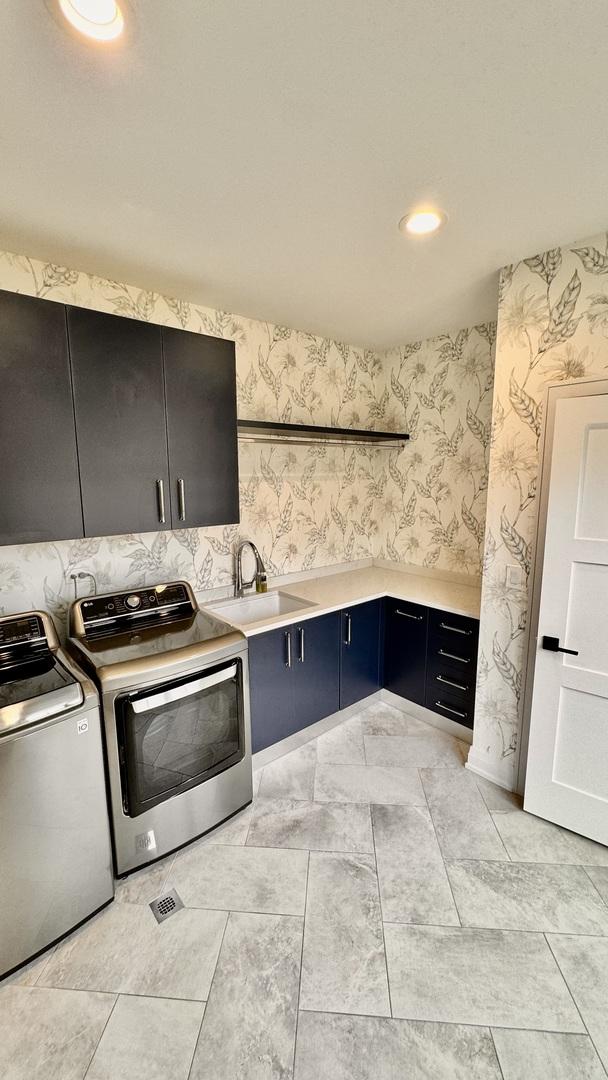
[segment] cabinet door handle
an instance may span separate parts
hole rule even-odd
[[[458,662],[468,664],[470,661],[470,659],[461,657],[461,656],[448,652],[442,649],[438,649],[438,654],[447,658],[458,661]]]
[[[157,479],[156,484],[158,515],[159,522],[163,524],[166,522],[164,492],[164,485],[162,479]]]
[[[471,629],[464,629],[457,627],[441,622],[439,627],[445,630],[467,636],[469,636],[473,633]]]
[[[403,611],[399,609],[395,609],[395,614],[412,619],[417,621],[421,621],[424,616],[422,615],[414,615],[410,613]]]
[[[177,482],[178,498],[178,517],[181,522],[186,521],[185,484],[183,478],[178,478]]]
[[[438,707],[447,712],[457,716],[463,719],[466,719],[468,715],[467,713],[453,708],[445,705],[440,701],[436,701],[434,706]]]
[[[345,645],[350,647],[352,640],[352,622],[350,614],[346,614],[346,630]]]
[[[454,688],[462,691],[466,691],[470,688],[467,685],[461,684],[451,680],[441,675],[437,675],[435,680]]]
[[[300,626],[299,631],[299,656],[298,658],[299,662],[303,663],[305,659],[305,643],[304,628]]]
[[[291,635],[291,631],[287,630],[284,635],[285,639],[285,644],[286,650],[285,657],[285,665],[288,669],[292,667]]]

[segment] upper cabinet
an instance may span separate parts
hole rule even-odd
[[[0,475],[0,544],[132,533],[234,523],[239,521],[235,347],[233,342],[12,293],[0,292],[0,435],[3,465]]]
[[[63,305],[0,290],[0,535],[0,545],[83,537],[83,527],[65,312]]]
[[[162,338],[164,361],[169,456],[171,517],[174,528],[239,523],[235,347],[233,342],[189,332],[163,327]]]

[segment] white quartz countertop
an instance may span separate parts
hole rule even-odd
[[[242,624],[238,623],[236,609],[234,616],[223,613],[222,617],[244,633],[248,637],[273,629],[283,627],[357,604],[387,596],[479,619],[481,587],[442,579],[438,577],[371,566],[364,568],[293,582],[272,590],[307,601],[310,605],[297,610]],[[224,603],[218,601],[203,605],[211,611]],[[255,603],[255,593],[250,599]]]

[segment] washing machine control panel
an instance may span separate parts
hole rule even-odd
[[[106,633],[114,628],[118,632],[126,622],[135,618],[148,626],[156,625],[166,620],[168,615],[186,617],[195,613],[196,605],[186,584],[181,581],[168,584],[94,597],[80,601],[80,608],[85,631],[87,635],[103,628]]]

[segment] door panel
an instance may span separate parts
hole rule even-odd
[[[68,323],[82,492],[85,535],[94,536],[156,531],[170,527],[166,428],[160,326],[80,308],[68,308]],[[165,522],[161,520],[161,491],[165,501]]]
[[[344,708],[377,691],[380,685],[379,657],[381,600],[376,600],[354,606],[342,612],[342,633],[340,689],[340,708]]]
[[[293,669],[296,731],[338,711],[340,704],[340,612],[335,612],[294,626],[294,650]]]
[[[605,510],[608,469],[608,395],[582,386],[550,395],[548,446],[543,474],[542,497],[546,507],[545,543],[540,593],[524,809],[608,845],[608,637],[608,515]],[[543,636],[559,638],[559,645],[576,651],[576,656],[549,650],[542,645]]]
[[[162,328],[169,454],[171,514],[174,528],[239,523],[235,347],[233,342],[171,328]]]
[[[387,598],[385,605],[384,686],[392,692],[421,705],[425,703],[425,686],[428,612],[425,606]]]
[[[0,290],[0,323],[2,328],[0,348],[0,508],[0,545],[81,538],[83,531],[70,371],[64,305]]]
[[[271,631],[250,637],[248,643],[249,658],[252,746],[254,753],[285,738],[296,730],[294,709],[293,668],[288,664],[290,648],[292,665],[295,657],[292,626]]]

